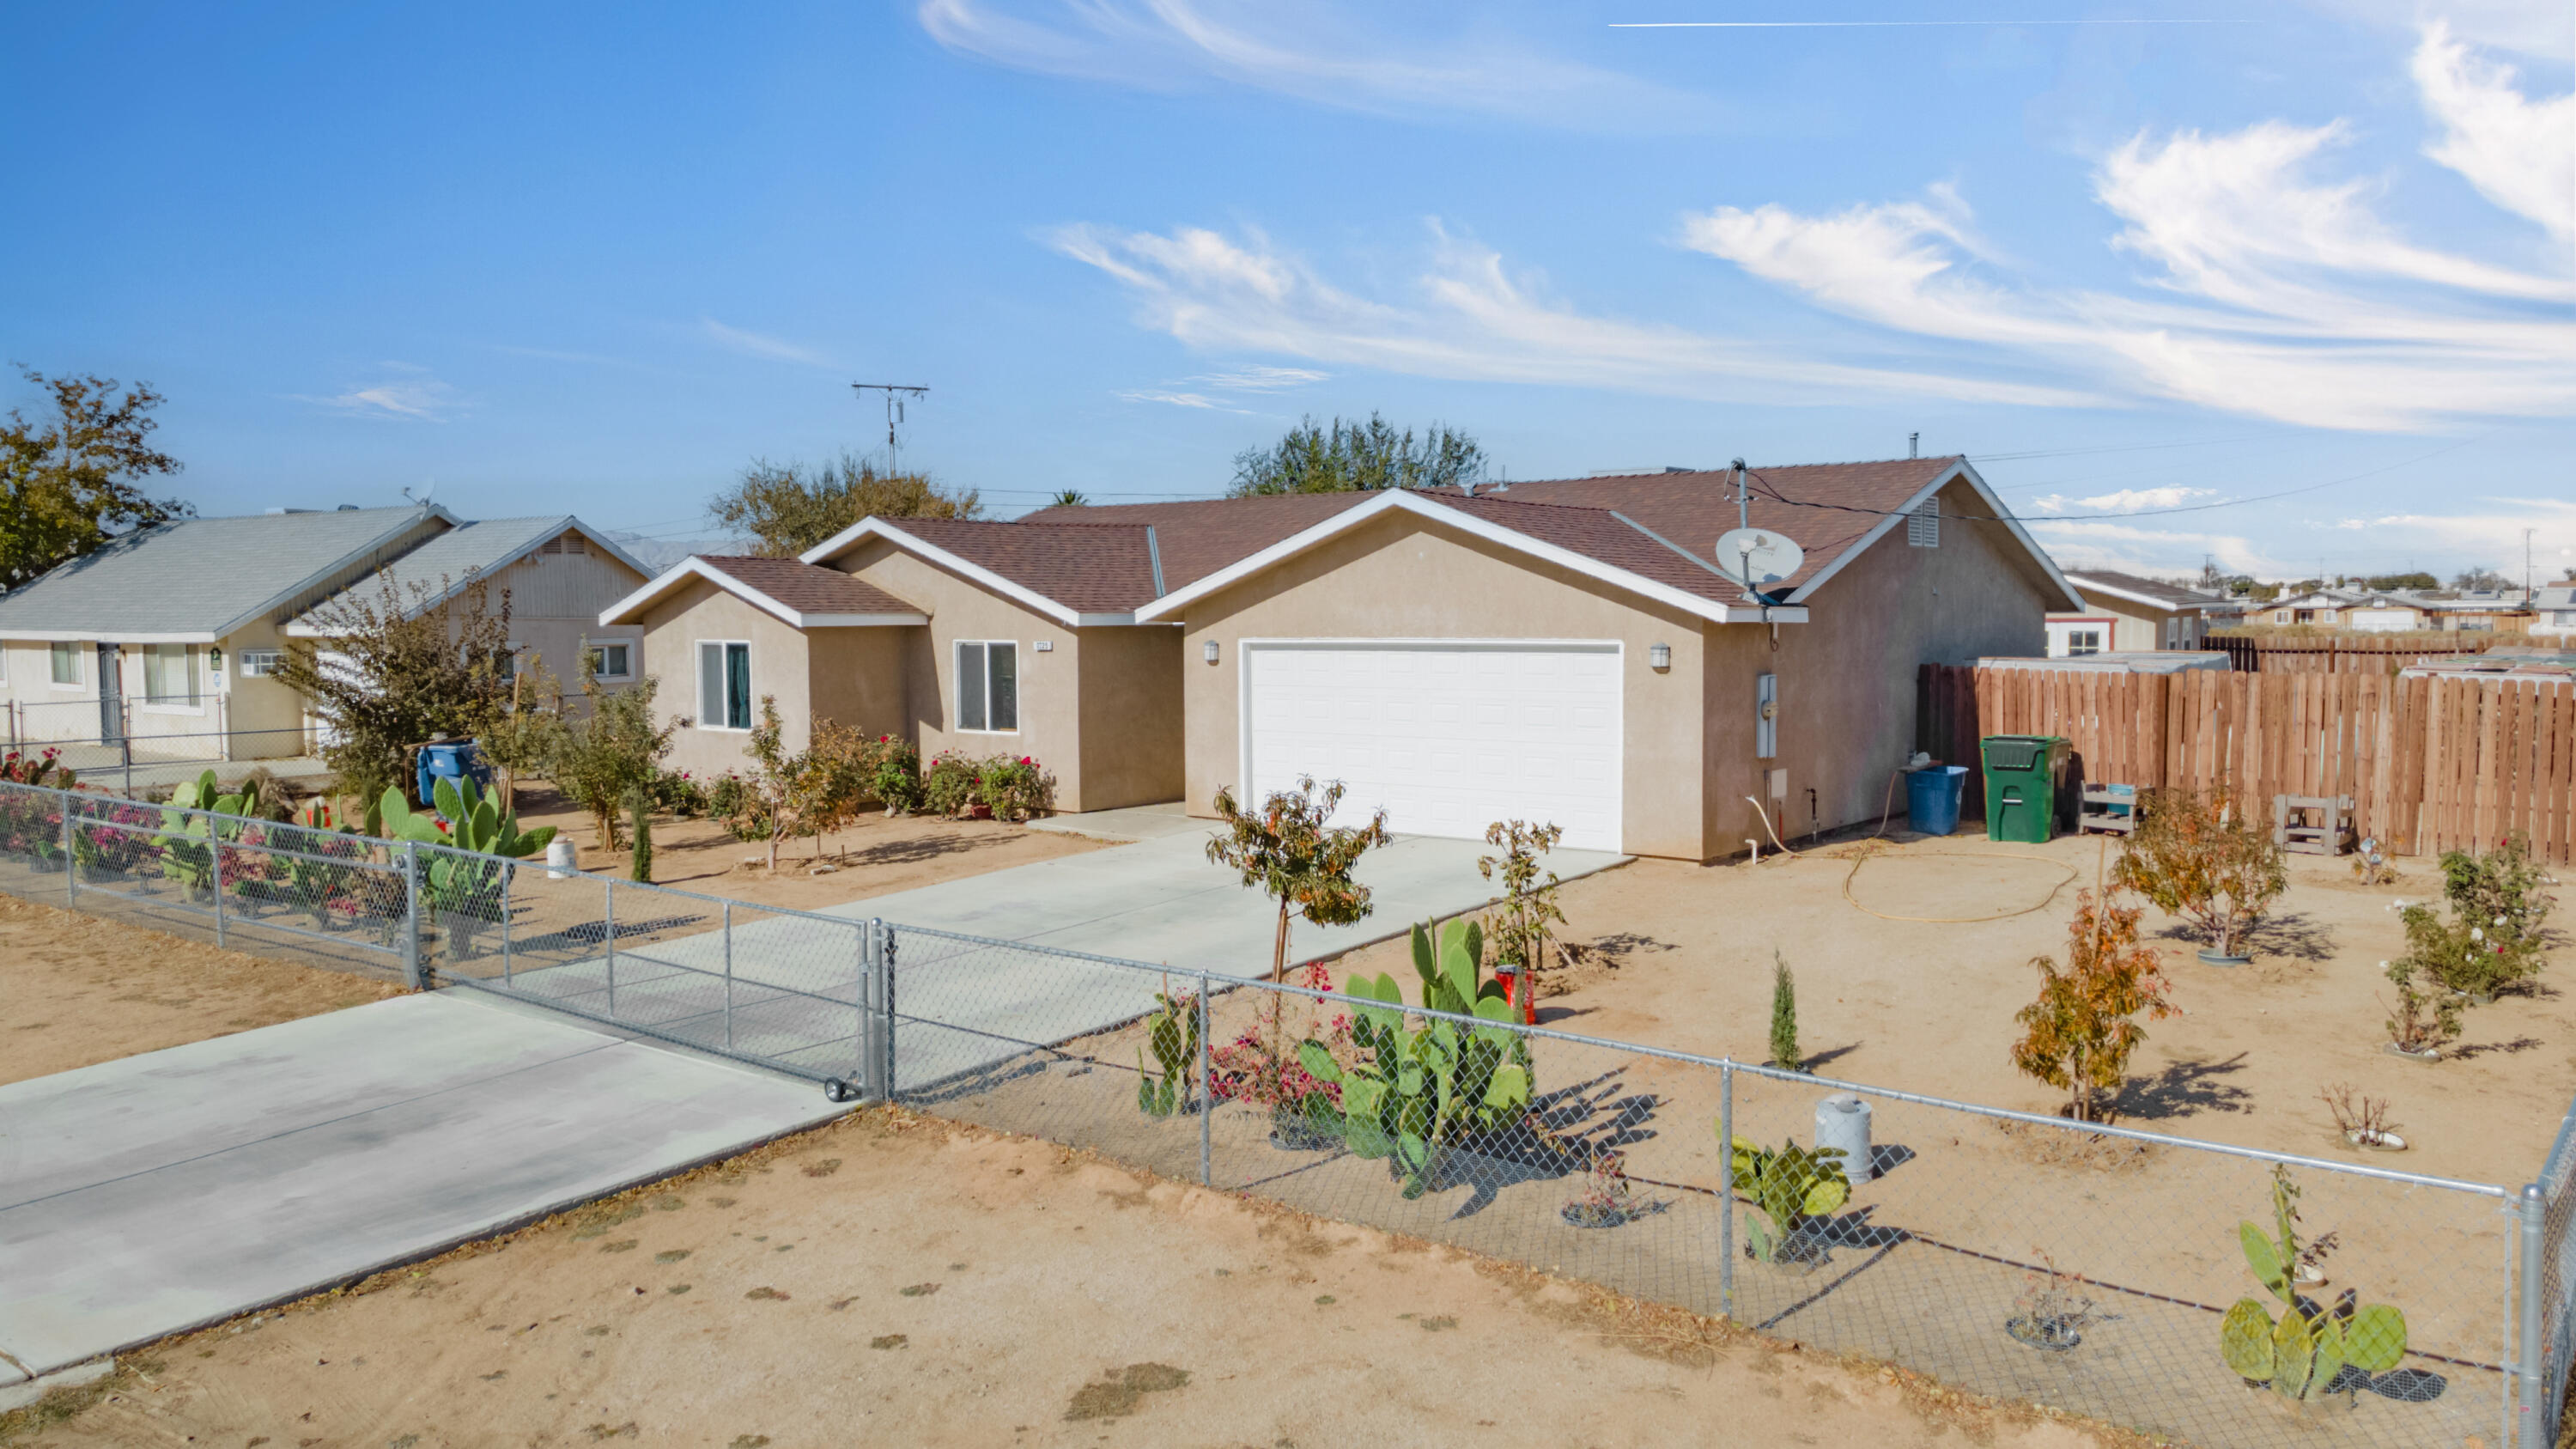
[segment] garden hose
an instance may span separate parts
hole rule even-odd
[[[1907,858],[1956,858],[1976,860],[2013,859],[2036,861],[2054,866],[2064,871],[2064,877],[2053,885],[2040,902],[2021,908],[1977,917],[1922,917],[1887,914],[1863,905],[1854,895],[1852,885],[1861,866],[1894,846],[1873,850],[1864,850],[1856,855],[1843,883],[1842,893],[1845,900],[1857,909],[1880,919],[1905,923],[1936,924],[1977,924],[2007,919],[2046,909],[2065,885],[2079,879],[2079,872],[2064,862],[2047,856],[2024,852],[1977,852],[1955,851],[1927,852]]]

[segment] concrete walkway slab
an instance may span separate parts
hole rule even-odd
[[[1242,978],[1269,971],[1277,903],[1242,884],[1238,873],[1206,860],[1207,821],[1190,821],[1197,827],[1123,845],[869,898],[827,910],[826,914],[881,918],[900,924]],[[1364,855],[1356,877],[1373,892],[1373,914],[1356,924],[1343,927],[1291,926],[1290,965],[1331,957],[1406,931],[1412,923],[1477,910],[1496,898],[1499,889],[1480,875],[1476,861],[1494,850],[1478,841],[1401,835],[1391,845]],[[1627,862],[1630,857],[1607,852],[1558,850],[1543,863],[1568,881]]]
[[[37,1375],[344,1282],[740,1150],[842,1113],[809,1085],[459,995],[412,995],[0,1087],[0,1362]]]

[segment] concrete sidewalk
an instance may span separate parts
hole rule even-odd
[[[399,998],[0,1087],[0,1386],[302,1295],[738,1151],[842,1113],[810,1085],[588,1028],[552,1014],[442,992]]]

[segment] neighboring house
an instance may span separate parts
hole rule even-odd
[[[569,517],[470,523],[432,506],[275,512],[259,516],[178,520],[119,538],[0,598],[0,702],[7,705],[9,738],[32,743],[133,740],[143,752],[226,759],[279,758],[303,753],[308,743],[303,701],[274,677],[289,637],[313,635],[315,615],[337,597],[372,593],[379,570],[452,592],[472,574],[511,594],[516,638],[555,640],[568,656],[581,633],[602,634],[593,621],[598,605],[631,587],[644,573],[586,526]]]
[[[2368,596],[2340,589],[2321,589],[2307,594],[2283,597],[2245,614],[2246,622],[2284,627],[2302,625],[2331,628],[2343,626],[2345,610],[2365,602]]]
[[[2517,592],[2477,592],[2425,597],[2417,605],[2425,619],[2424,627],[2450,632],[2525,633],[2534,621],[2535,607]]]
[[[2562,640],[2576,639],[2576,579],[2538,589],[2533,599],[2534,613],[2528,632],[2537,638]]]
[[[696,679],[685,758],[704,769],[740,764],[742,707],[828,674],[862,730],[909,733],[925,751],[1031,754],[1056,773],[1065,810],[1176,800],[1204,816],[1220,786],[1249,802],[1306,774],[1347,783],[1346,820],[1383,805],[1398,832],[1477,837],[1492,820],[1554,821],[1572,845],[1702,860],[1738,853],[1746,840],[1875,818],[1888,780],[1909,753],[1918,665],[2038,651],[2046,612],[2083,602],[1962,458],[1760,469],[1750,522],[1803,544],[1806,564],[1763,601],[1717,574],[1706,551],[1739,517],[1733,479],[1718,472],[1519,482],[1483,490],[1338,494],[1043,510],[1014,523],[868,519],[765,579],[746,560],[693,560],[601,616],[647,628],[646,664],[665,680]],[[824,572],[851,576],[872,592],[838,598]]]
[[[2209,630],[2221,621],[2232,622],[2235,612],[2228,600],[2192,589],[2121,572],[2087,569],[2066,574],[2086,603],[2082,611],[2049,613],[2047,656],[2063,658],[2110,652],[2198,649]]]

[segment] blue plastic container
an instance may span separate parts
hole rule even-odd
[[[1946,765],[1929,767],[1911,772],[1907,778],[1910,828],[1918,833],[1946,836],[1955,832],[1960,818],[1964,787],[1969,771],[1963,766]]]
[[[493,770],[472,741],[430,743],[419,748],[416,765],[416,802],[425,807],[435,808],[435,782],[442,778],[452,780],[471,779],[479,791],[488,792],[493,780]]]

